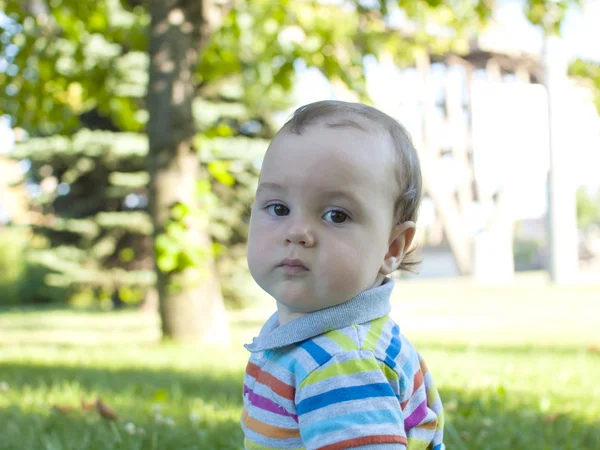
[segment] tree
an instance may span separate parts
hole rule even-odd
[[[200,49],[205,45],[209,34],[209,10],[215,6],[211,1],[198,1],[152,0],[149,7],[151,20],[149,49],[150,69],[147,103],[149,114],[147,130],[149,141],[148,164],[150,175],[150,214],[153,219],[156,242],[172,240],[177,243],[175,233],[183,233],[181,253],[187,256],[186,247],[192,246],[197,253],[197,257],[180,260],[165,269],[157,259],[157,287],[159,295],[163,334],[179,340],[226,338],[228,333],[224,306],[211,252],[212,246],[208,230],[208,223],[198,214],[189,214],[197,208],[196,184],[200,174],[194,142],[196,132],[192,109],[196,89],[195,76]],[[179,218],[186,221],[185,229],[169,223],[174,207],[183,212]],[[197,266],[202,266],[202,272],[198,271]]]

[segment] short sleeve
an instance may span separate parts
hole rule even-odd
[[[339,450],[353,448],[384,450],[405,450],[408,441],[404,428],[403,416],[397,392],[392,386],[398,386],[398,378],[394,371],[384,371],[371,351],[351,351],[336,355],[306,376],[297,389],[296,394],[296,405],[301,437],[307,450]]]

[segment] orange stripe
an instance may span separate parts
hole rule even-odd
[[[416,375],[415,373],[413,384],[414,383],[413,391],[413,395],[423,384],[424,380],[423,372],[421,371],[417,371]]]
[[[413,390],[411,396],[423,385],[424,379],[423,373],[419,370],[414,376],[413,386]],[[401,408],[403,411],[410,400],[410,398],[404,402],[401,403]]]
[[[436,430],[438,421],[437,418],[433,421],[427,422],[420,425],[417,425],[415,428],[431,430]]]
[[[256,365],[250,362],[248,362],[246,370],[246,373],[250,375],[255,378],[257,377],[258,373],[260,373],[260,368]]]
[[[282,397],[293,401],[295,398],[295,388],[285,383],[268,373],[263,371],[256,365],[252,363],[248,363],[246,372],[257,380],[256,381],[270,388],[274,392]]]
[[[317,448],[320,450],[343,450],[349,448],[372,444],[397,443],[407,445],[408,443],[406,437],[395,435],[379,435],[375,436],[368,436],[355,438]]]
[[[245,408],[242,413],[242,423],[248,428],[268,438],[286,439],[289,438],[299,438],[300,434],[298,429],[292,429],[279,427],[267,424],[249,416],[247,411]]]

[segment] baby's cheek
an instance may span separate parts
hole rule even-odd
[[[339,246],[329,254],[333,257],[328,263],[330,270],[328,281],[332,290],[336,291],[356,290],[355,285],[360,284],[366,270],[368,270],[365,264],[365,255],[361,253],[361,248],[349,245]]]
[[[248,244],[247,258],[248,264],[251,274],[255,277],[259,274],[264,263],[262,256],[265,252],[265,243],[261,239],[260,233],[254,230],[249,237]],[[261,247],[263,250],[261,253]]]

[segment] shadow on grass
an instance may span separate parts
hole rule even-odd
[[[441,389],[440,393],[444,401],[446,419],[445,442],[448,448],[457,450],[472,449],[525,449],[548,450],[592,450],[600,448],[600,421],[592,422],[574,414],[560,414],[549,412],[544,414],[539,411],[539,398],[526,393],[516,393],[494,392],[490,390],[470,391],[447,390]]]
[[[166,369],[154,370],[121,368],[110,370],[101,368],[48,366],[32,364],[6,364],[1,367],[2,378],[12,386],[4,400],[8,400],[9,407],[0,408],[0,426],[3,430],[1,449],[43,448],[60,450],[73,448],[100,449],[238,449],[242,447],[242,435],[238,424],[241,404],[242,370],[218,371],[214,368],[197,368],[185,372]],[[531,394],[467,388],[463,390],[440,390],[446,409],[446,446],[453,450],[476,449],[597,450],[600,446],[600,422],[592,423],[575,414],[540,413],[539,398]],[[53,402],[78,403],[80,396],[99,395],[119,413],[121,420],[111,425],[92,412],[77,410],[65,415],[49,412]],[[173,426],[156,419],[153,405],[161,401],[161,414],[174,420]],[[129,434],[126,425],[128,421],[145,430],[143,434]],[[189,413],[199,413],[200,424],[190,422]]]
[[[163,369],[109,369],[85,367],[46,366],[42,365],[9,363],[0,365],[3,380],[12,380],[15,387],[44,390],[72,385],[77,385],[79,390],[86,395],[99,394],[106,396],[117,396],[123,394],[133,394],[141,400],[153,403],[157,396],[172,395],[171,400],[181,400],[187,398],[199,398],[209,403],[217,403],[221,406],[242,406],[241,396],[243,379],[243,373],[220,372],[212,373],[205,371],[179,371]]]
[[[132,427],[129,422],[119,421],[108,421],[95,417],[91,414],[79,415],[73,412],[65,414],[51,412],[47,414],[24,413],[16,408],[0,410],[2,436],[0,450],[31,450],[35,449],[54,450],[69,450],[74,449],[99,450],[237,450],[243,447],[243,437],[238,424],[233,422],[216,425],[205,428],[201,425],[158,424],[152,419],[140,420]]]
[[[8,407],[0,408],[1,449],[128,449],[238,449],[242,447],[243,438],[239,425],[243,373],[205,371],[198,369],[191,371],[128,369],[124,368],[110,369],[10,363],[0,365],[1,380],[10,386],[0,404],[8,402]],[[94,399],[98,395],[119,414],[119,420],[112,423],[100,417],[95,410],[85,411],[80,406],[80,398]],[[52,409],[56,405],[74,407],[65,415]],[[143,429],[143,434],[133,432],[129,423],[135,424],[136,429]]]

